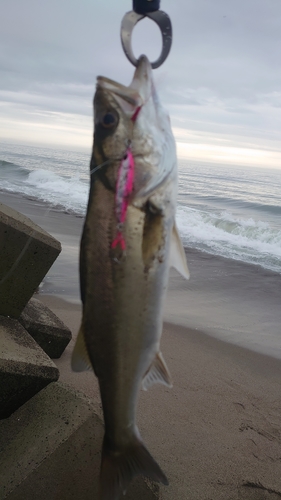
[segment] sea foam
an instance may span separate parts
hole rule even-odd
[[[252,218],[242,218],[236,217],[227,211],[223,211],[218,214],[194,209],[186,207],[178,207],[177,214],[177,222],[184,244],[207,252],[217,254],[224,257],[245,261],[245,262],[259,264],[274,271],[281,272],[281,232],[279,228],[274,228],[264,221],[257,221]]]
[[[85,214],[89,189],[88,185],[85,181],[81,181],[79,174],[75,174],[68,178],[59,175],[49,171],[39,170],[30,172],[26,181],[26,192],[31,188],[32,194],[37,193],[36,197],[53,205],[61,205],[67,210],[81,214]]]
[[[0,164],[1,188],[3,190],[21,194],[32,197],[47,203],[52,206],[59,207],[63,210],[81,215],[85,214],[89,189],[88,182],[80,179],[79,173],[68,176],[63,176],[48,170],[39,169],[32,171],[14,165],[10,165],[9,172],[2,173]]]

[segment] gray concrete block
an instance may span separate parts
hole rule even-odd
[[[7,206],[0,203],[0,315],[18,318],[23,309],[39,285],[61,251],[61,246],[59,242],[25,216]]]
[[[7,418],[18,408],[42,389],[51,382],[58,380],[59,372],[55,365],[23,327],[19,323],[18,321],[0,316],[0,418]]]
[[[10,500],[92,500],[98,498],[98,480],[100,464],[100,453],[104,430],[99,410],[82,394],[69,388],[63,384],[57,383],[50,385],[38,394],[22,407],[7,420],[0,422],[0,498]],[[159,499],[159,486],[148,482],[139,476],[131,485],[124,499],[129,500],[152,500]]]
[[[31,298],[19,317],[19,321],[22,325],[40,346],[50,358],[59,358],[70,341],[72,337],[71,331],[64,324],[48,307],[39,300]]]

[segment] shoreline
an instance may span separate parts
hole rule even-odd
[[[217,355],[218,351],[223,356],[233,362],[243,370],[250,371],[255,373],[262,377],[269,378],[273,377],[281,386],[281,359],[275,358],[267,354],[256,352],[243,346],[233,344],[223,339],[212,336],[202,330],[185,325],[176,324],[163,320],[163,327],[164,337],[168,336],[172,330],[176,332],[178,337],[182,337],[187,339],[187,343],[197,347],[204,347],[203,351]],[[47,294],[35,297],[40,300],[52,310],[55,310],[57,315],[67,324],[72,326],[73,337],[71,341],[64,352],[67,356],[54,360],[57,365],[65,366],[68,362],[69,370],[68,377],[72,372],[75,379],[78,373],[71,371],[69,359],[70,360],[76,337],[79,330],[82,313],[82,307],[81,303],[74,304],[60,297]],[[164,340],[163,351],[165,351],[165,359],[170,357],[169,350],[169,341]],[[64,367],[63,373],[66,373]],[[91,395],[86,392],[89,397]]]
[[[276,358],[281,359],[281,275],[257,266],[203,252],[190,248],[186,248],[187,259],[190,270],[191,278],[187,282],[171,268],[168,291],[164,311],[164,321],[201,331],[211,336]],[[80,238],[83,226],[83,218],[54,209],[39,201],[11,193],[0,193],[0,201],[23,213],[59,240],[62,245],[62,252],[51,268],[40,287],[39,297],[49,295],[62,298],[74,304],[80,304],[79,277],[78,267]]]
[[[188,252],[189,268],[194,276],[188,283],[172,271],[166,302],[161,349],[174,383],[172,390],[158,384],[140,394],[137,415],[137,423],[146,446],[166,474],[171,484],[167,487],[161,486],[161,500],[277,500],[281,495],[280,459],[281,455],[281,429],[280,425],[281,405],[281,360],[229,342],[228,337],[222,335],[217,339],[209,331],[218,323],[224,326],[226,321],[233,334],[237,328],[247,324],[250,332],[254,332],[249,309],[267,315],[266,293],[258,284],[266,281],[267,289],[271,289],[270,301],[279,285],[279,280],[270,273],[256,273],[247,266],[242,266],[207,255],[199,255],[195,252]],[[63,252],[51,269],[49,282],[44,283],[43,289],[52,290],[58,280],[64,280],[59,289],[71,287],[76,279],[74,262],[78,256],[78,246],[83,220],[51,210],[46,214],[46,209],[38,206],[34,201],[11,197],[6,203],[27,215],[59,238],[63,245]],[[40,293],[36,297],[48,306],[72,331],[73,337],[60,359],[54,360],[60,372],[60,381],[83,393],[91,399],[98,414],[102,414],[98,383],[92,371],[77,373],[71,371],[70,361],[73,348],[81,321],[81,304],[69,302],[69,294],[65,292],[61,297],[54,293]],[[244,324],[237,315],[237,308],[242,301],[244,305]],[[280,328],[276,316],[270,328]],[[249,298],[249,284],[253,288],[254,298]],[[251,276],[258,280],[257,286],[249,280]]]

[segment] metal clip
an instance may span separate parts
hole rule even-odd
[[[145,17],[147,17],[154,21],[159,27],[161,32],[163,45],[162,46],[162,51],[158,59],[151,63],[152,69],[158,68],[166,59],[170,51],[172,43],[172,25],[169,16],[163,11],[158,10],[153,12],[148,12],[145,14],[139,14],[133,11],[126,13],[121,24],[121,40],[123,49],[126,56],[133,65],[137,66],[138,61],[135,57],[133,53],[131,41],[132,32],[134,27],[139,21]]]

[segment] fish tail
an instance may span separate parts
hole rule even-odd
[[[165,475],[162,471],[159,466],[142,443],[141,439],[136,436],[131,444],[121,451],[110,449],[105,435],[103,444],[101,469],[100,476],[100,487],[99,500],[118,500],[120,495],[125,493],[128,486],[132,479],[139,474],[147,477],[154,481],[169,485],[168,481]]]

